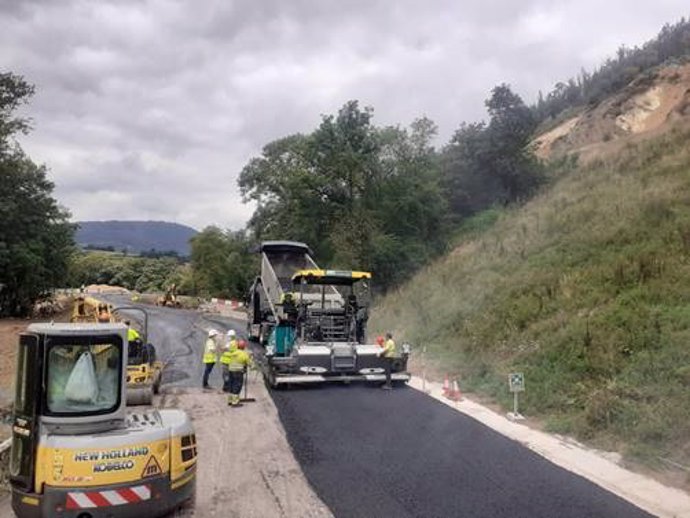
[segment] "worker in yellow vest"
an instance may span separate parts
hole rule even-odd
[[[237,340],[236,333],[233,329],[227,330],[226,342],[222,349],[222,353],[220,358],[223,380],[223,392],[229,392],[230,377],[228,370],[228,366],[232,352],[237,349],[238,344]]]
[[[125,323],[128,329],[127,330],[127,334],[128,342],[134,342],[138,340],[141,340],[141,337],[138,331],[133,327],[132,326],[130,321],[128,320],[129,321],[125,321]]]
[[[227,365],[229,382],[228,385],[229,392],[228,399],[228,405],[235,407],[241,406],[240,399],[240,394],[243,385],[245,374],[248,368],[253,366],[252,358],[246,350],[246,341],[240,340],[235,349],[228,353],[227,357],[228,361]]]
[[[385,384],[381,387],[386,390],[392,390],[392,365],[396,355],[396,345],[393,339],[392,333],[389,332],[385,334],[386,340],[383,349],[379,354],[384,358],[385,363],[384,363],[386,378]]]
[[[209,377],[218,359],[216,338],[219,332],[213,328],[208,331],[208,336],[204,344],[204,350],[202,360],[204,364],[203,385],[202,385],[204,389],[209,389],[211,388],[208,382]]]

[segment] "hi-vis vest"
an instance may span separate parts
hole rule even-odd
[[[252,362],[250,355],[245,351],[237,348],[227,353],[227,360],[228,358],[227,366],[229,371],[237,372],[242,371],[248,366],[250,366]]]
[[[216,341],[212,338],[208,338],[205,343],[203,359],[203,363],[214,363],[217,361],[216,348]]]
[[[227,365],[230,361],[230,356],[232,352],[238,349],[238,343],[236,339],[232,339],[229,343],[226,350],[221,354],[220,362]]]
[[[387,358],[391,358],[395,356],[395,352],[396,346],[395,342],[391,339],[388,339],[385,344],[384,349],[383,356]]]

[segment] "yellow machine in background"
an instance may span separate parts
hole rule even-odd
[[[177,297],[177,286],[173,282],[166,290],[165,294],[156,300],[156,305],[159,306],[170,307],[174,307],[178,308],[182,306]]]
[[[81,295],[75,299],[70,322],[75,323],[88,323],[92,322],[107,323],[115,322],[112,306],[109,304],[91,297]]]
[[[19,518],[41,518],[156,517],[163,516],[193,497],[195,490],[197,450],[193,426],[187,415],[178,409],[150,410],[127,414],[125,405],[126,393],[125,380],[127,365],[127,327],[117,324],[33,324],[20,336],[10,464],[13,509]]]

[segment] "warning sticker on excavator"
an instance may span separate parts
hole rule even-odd
[[[151,456],[148,461],[143,470],[141,477],[144,478],[157,475],[162,473],[162,469],[161,469],[160,465],[154,456]]]

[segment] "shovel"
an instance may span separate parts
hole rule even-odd
[[[242,403],[249,402],[256,402],[256,398],[249,398],[248,395],[248,384],[249,378],[247,369],[245,369],[244,374],[244,397],[240,399],[241,404]]]

